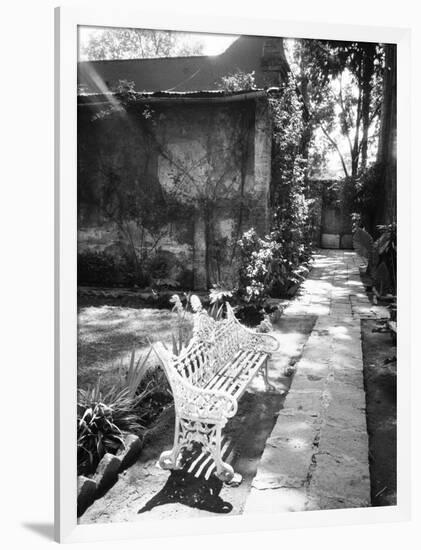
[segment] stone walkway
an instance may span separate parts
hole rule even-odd
[[[243,513],[297,511],[370,506],[370,485],[368,455],[368,439],[366,423],[360,319],[388,317],[387,309],[371,305],[365,293],[359,274],[360,259],[353,251],[321,250],[316,254],[313,267],[298,296],[285,310],[284,316],[317,315],[317,321],[298,363],[290,392],[267,443]],[[276,369],[277,357],[274,353],[272,368]]]

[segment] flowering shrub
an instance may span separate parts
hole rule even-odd
[[[260,238],[254,229],[251,229],[244,233],[238,244],[239,244],[241,255],[241,264],[239,274],[239,284],[238,295],[245,302],[260,308],[268,294],[270,283],[271,265],[276,255],[276,248],[278,248],[278,244],[272,241]]]
[[[255,230],[251,229],[245,233],[239,242],[242,260],[239,275],[239,289],[237,295],[243,301],[258,308],[262,307],[267,297],[284,295],[288,294],[288,290],[302,281],[308,272],[308,257],[304,255],[304,245],[299,246],[290,254],[290,244],[285,242],[279,231],[274,231],[262,238],[258,236]],[[296,259],[291,262],[291,257]]]
[[[271,108],[273,125],[272,195],[271,199],[273,212],[271,232],[263,238],[259,237],[254,229],[247,231],[240,240],[241,262],[239,277],[239,298],[260,308],[268,296],[279,296],[286,295],[302,281],[307,272],[312,249],[313,222],[310,213],[311,200],[306,195],[306,182],[307,162],[301,152],[301,142],[304,131],[302,105],[297,95],[295,82],[291,78],[285,85],[281,95],[271,100]]]
[[[274,210],[272,229],[272,238],[282,245],[282,255],[286,269],[294,279],[299,272],[299,266],[308,262],[312,248],[311,238],[313,234],[312,219],[310,215],[310,208],[312,201],[307,195],[307,161],[302,152],[302,140],[304,131],[303,114],[303,106],[297,95],[295,81],[291,77],[284,87],[281,97],[272,100],[271,105],[273,116],[273,146],[272,179],[273,184],[272,203]]]

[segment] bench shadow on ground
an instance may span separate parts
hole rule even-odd
[[[276,392],[267,393],[263,392],[246,392],[240,402],[237,414],[227,425],[224,431],[226,437],[234,442],[232,465],[235,471],[243,476],[242,484],[250,484],[256,472],[258,463],[264,449],[266,440],[271,432],[284,402],[285,396]],[[196,478],[193,474],[183,470],[171,471],[166,482],[160,491],[151,498],[137,513],[143,513],[149,511],[158,506],[175,503],[215,513],[228,513],[232,511],[233,505],[229,498],[229,492],[224,491],[224,498],[220,495],[224,485],[213,473],[207,481],[204,477]]]

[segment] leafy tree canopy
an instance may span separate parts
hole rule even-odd
[[[81,44],[81,59],[89,61],[102,60],[144,58],[169,57],[199,55],[203,53],[203,44],[199,39],[193,43],[187,40],[187,34],[179,32],[138,29],[116,29],[94,30],[89,37],[86,44]]]
[[[351,176],[355,178],[359,172],[366,169],[369,156],[373,157],[374,151],[372,146],[376,147],[382,97],[382,83],[384,60],[384,51],[380,44],[356,42],[324,41],[315,40],[290,40],[288,46],[290,64],[305,108],[304,113],[306,132],[305,146],[303,152],[306,157],[316,141],[320,144],[320,135],[324,136],[325,144],[322,151],[315,151],[321,161],[329,149],[338,153],[345,177]]]
[[[256,88],[255,77],[255,70],[250,73],[246,73],[238,69],[237,71],[228,75],[221,77],[220,81],[217,83],[219,87],[228,91],[238,91],[251,90]]]

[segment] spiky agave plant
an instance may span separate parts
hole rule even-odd
[[[139,389],[148,371],[148,360],[152,351],[151,346],[145,355],[139,355],[138,359],[135,358],[136,347],[133,345],[129,363],[127,368],[122,364],[120,365],[119,372],[119,389],[122,390],[126,388],[128,391],[128,396],[133,399],[137,398],[140,399],[145,396],[139,393]],[[143,388],[143,392],[147,391],[151,388]]]
[[[96,384],[83,389],[78,389],[77,414],[78,420],[77,437],[78,473],[88,473],[93,472],[104,454],[108,452],[115,454],[124,443],[125,434],[139,432],[143,427],[136,412],[137,399],[132,398],[128,387],[120,390],[114,387],[104,393],[100,387],[100,379]]]
[[[118,388],[122,390],[127,387],[129,397],[134,401],[134,407],[140,423],[143,427],[148,428],[157,420],[161,412],[171,400],[172,395],[170,387],[164,371],[156,366],[147,362],[153,349],[151,345],[148,351],[135,360],[135,347],[133,347],[128,367],[121,365],[119,371],[119,381]]]

